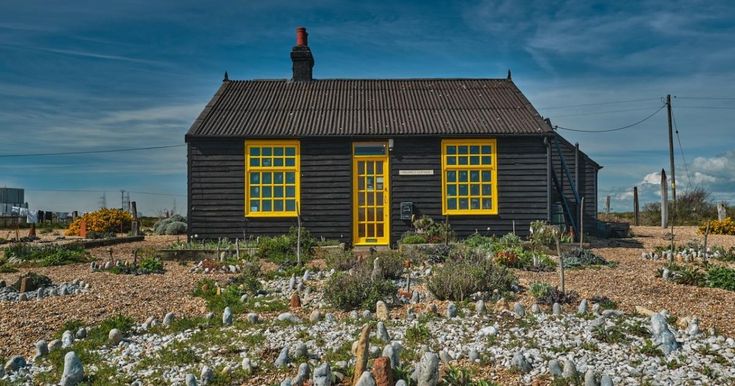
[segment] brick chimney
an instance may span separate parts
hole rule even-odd
[[[291,54],[293,74],[291,79],[294,81],[312,81],[312,69],[314,64],[314,60],[310,49],[308,46],[308,34],[303,26],[296,29],[296,44],[292,49]]]

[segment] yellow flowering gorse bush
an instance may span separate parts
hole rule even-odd
[[[104,208],[93,212],[87,213],[79,217],[69,225],[65,232],[67,236],[79,235],[80,228],[82,221],[86,221],[86,226],[87,232],[107,233],[110,232],[126,232],[131,229],[132,215],[129,213],[120,209],[108,209]]]

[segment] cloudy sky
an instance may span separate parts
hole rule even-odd
[[[186,207],[185,147],[86,155],[6,157],[15,154],[66,152],[183,144],[184,133],[220,84],[225,69],[235,79],[290,78],[289,51],[294,42],[294,27],[304,24],[310,31],[310,45],[316,57],[315,78],[469,77],[504,77],[510,67],[515,81],[544,116],[550,117],[555,125],[582,130],[606,130],[636,122],[660,109],[664,95],[671,94],[683,152],[677,147],[677,173],[680,189],[702,184],[717,198],[735,203],[735,29],[735,7],[730,1],[642,1],[638,2],[550,1],[328,1],[201,1],[197,0],[65,1],[3,0],[0,4],[0,186],[24,187],[31,207],[62,211],[95,209],[104,191],[109,206],[119,205],[121,189],[129,191],[141,210],[150,214],[175,204],[180,212]],[[614,210],[630,210],[632,185],[640,185],[642,201],[657,200],[657,172],[669,166],[665,109],[643,123],[629,129],[607,133],[561,132],[605,167],[600,174],[600,200],[611,194]]]

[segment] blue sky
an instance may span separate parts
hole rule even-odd
[[[511,67],[514,80],[543,115],[562,127],[592,130],[610,129],[640,120],[660,107],[665,94],[674,94],[674,109],[690,177],[687,181],[681,154],[677,152],[679,188],[700,184],[712,190],[716,198],[735,202],[735,45],[735,6],[727,1],[649,1],[631,2],[555,1],[413,1],[405,2],[327,1],[128,1],[124,2],[4,0],[0,5],[0,154],[56,152],[180,144],[188,127],[218,87],[225,69],[234,79],[290,78],[290,53],[296,26],[305,25],[309,31],[317,78],[470,77],[503,77]],[[179,211],[186,207],[185,147],[153,151],[50,157],[0,158],[0,186],[24,187],[32,207],[63,211],[95,209],[104,190],[110,207],[119,203],[120,189],[129,190],[139,209],[150,214],[176,204]],[[610,193],[615,210],[632,208],[630,191],[637,183],[644,201],[657,199],[654,173],[668,165],[665,110],[643,124],[624,131],[602,134],[562,133],[605,167],[600,174],[600,200]]]

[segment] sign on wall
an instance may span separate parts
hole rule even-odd
[[[399,175],[405,175],[409,176],[414,175],[433,175],[435,170],[431,169],[422,169],[418,170],[414,169],[415,170],[399,170]]]

